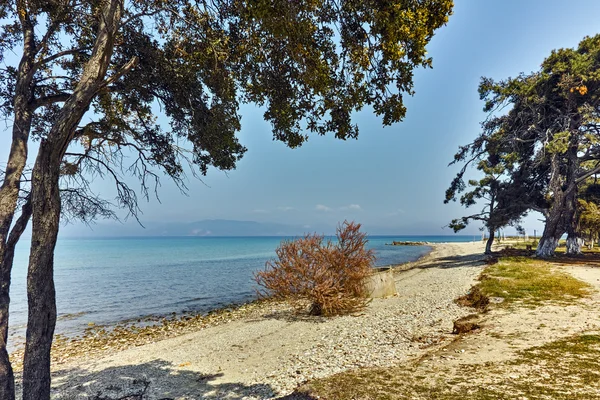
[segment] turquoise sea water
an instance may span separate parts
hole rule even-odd
[[[266,261],[274,256],[274,252],[282,237],[146,237],[137,238],[59,239],[55,254],[55,277],[58,314],[57,333],[70,334],[78,333],[90,323],[107,324],[148,316],[187,312],[205,312],[227,305],[255,299],[255,284],[252,278],[254,272],[263,268]],[[440,242],[473,240],[473,236],[373,236],[369,237],[369,247],[375,250],[377,257],[376,265],[381,266],[412,261],[427,253],[429,248],[425,246],[385,246],[395,240]],[[18,340],[23,334],[27,316],[26,277],[28,248],[26,240],[17,250],[11,286],[11,335]]]

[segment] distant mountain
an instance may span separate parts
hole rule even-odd
[[[305,233],[314,233],[331,235],[335,233],[335,227],[324,224],[308,227],[288,224],[264,222],[217,219],[209,219],[193,222],[172,223],[156,222],[144,222],[144,228],[132,220],[122,224],[114,221],[98,223],[88,226],[80,224],[62,226],[60,232],[61,236],[70,238],[85,237],[143,236],[299,236]],[[453,235],[449,229],[443,230],[431,223],[422,223],[406,226],[391,227],[373,226],[366,223],[363,227],[363,231],[373,235],[394,235],[399,236],[406,235],[410,236],[419,235]],[[479,231],[472,232],[468,231],[461,234],[482,235]]]
[[[112,223],[98,223],[89,227],[84,225],[68,225],[61,228],[61,234],[65,237],[88,237],[111,236],[291,236],[302,235],[307,229],[300,226],[264,222],[215,219],[213,220],[205,220],[188,223],[144,223],[144,228],[133,222],[121,224],[116,222]]]

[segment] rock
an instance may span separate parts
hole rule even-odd
[[[504,302],[505,298],[501,297],[489,297],[489,303],[495,304],[499,304],[503,302]]]
[[[373,273],[370,277],[365,278],[364,282],[365,288],[369,298],[383,298],[391,296],[397,294],[395,282],[392,270],[388,268],[387,270],[383,270]]]
[[[455,321],[453,327],[453,334],[460,334],[467,333],[476,329],[480,329],[480,325],[478,323],[480,319],[478,314],[472,314],[461,318]]]

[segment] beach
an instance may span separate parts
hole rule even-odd
[[[479,315],[481,328],[464,335],[452,334],[454,321],[477,312],[474,308],[458,305],[456,299],[466,294],[478,279],[486,266],[483,243],[432,243],[432,251],[417,261],[395,267],[394,277],[398,294],[384,299],[375,299],[359,314],[329,318],[311,317],[296,312],[286,304],[270,301],[254,302],[213,312],[206,316],[164,318],[156,324],[145,326],[116,326],[111,330],[90,328],[84,338],[75,340],[58,339],[53,350],[53,399],[249,399],[307,399],[312,384],[331,377],[365,373],[367,382],[375,377],[393,376],[398,382],[385,378],[384,393],[391,398],[427,399],[430,388],[419,394],[401,386],[419,376],[418,384],[435,386],[435,382],[452,382],[454,388],[468,394],[491,385],[502,393],[510,393],[518,383],[526,389],[552,377],[552,371],[546,370],[543,363],[530,366],[523,362],[523,354],[537,354],[539,346],[549,346],[583,337],[596,338],[600,330],[600,267],[585,262],[549,264],[551,270],[570,275],[589,286],[584,298],[563,303],[550,302],[534,306],[494,307]],[[558,383],[553,380],[549,384],[571,397],[570,387],[579,383]],[[584,385],[584,399],[600,395],[600,388],[595,385]],[[375,393],[355,398],[378,398]],[[570,356],[561,352],[557,359]],[[535,356],[526,362],[537,362]],[[505,243],[494,248],[500,251]]]
[[[374,299],[361,314],[324,319],[299,315],[284,304],[266,302],[249,305],[237,310],[218,313],[206,323],[195,320],[165,323],[161,334],[140,332],[109,336],[102,346],[90,346],[88,351],[77,351],[67,340],[54,350],[53,393],[54,398],[90,398],[102,392],[106,396],[142,390],[151,399],[171,398],[176,399],[268,399],[288,394],[307,380],[361,367],[392,365],[420,357],[435,348],[441,347],[453,340],[452,322],[472,311],[456,304],[454,300],[467,292],[481,272],[483,243],[448,243],[434,245],[431,253],[417,261],[403,266],[395,275],[398,295],[384,299]],[[85,349],[85,341],[93,341],[96,333],[79,343],[79,349]]]

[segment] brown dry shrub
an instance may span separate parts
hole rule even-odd
[[[360,232],[360,224],[344,221],[336,230],[337,241],[326,240],[322,235],[308,234],[301,238],[293,240],[284,240],[276,250],[277,258],[266,263],[265,270],[255,274],[255,280],[263,289],[259,290],[259,296],[290,301],[296,305],[310,303],[310,314],[327,316],[350,313],[363,308],[368,302],[364,279],[372,273],[372,266],[375,259],[373,250],[366,250],[367,239],[365,233]]]

